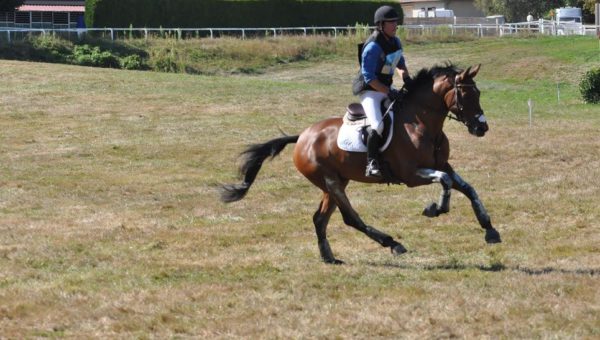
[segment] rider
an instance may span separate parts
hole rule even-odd
[[[374,18],[376,29],[360,48],[360,59],[361,69],[353,85],[353,93],[359,96],[371,128],[367,140],[367,165],[365,175],[371,177],[382,177],[381,171],[377,159],[378,150],[380,146],[384,127],[381,109],[381,103],[386,97],[395,100],[401,99],[402,92],[391,87],[395,68],[406,84],[411,80],[402,52],[401,40],[395,35],[398,24],[399,16],[396,10],[390,6],[382,6],[375,11]]]

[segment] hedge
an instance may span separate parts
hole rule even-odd
[[[85,18],[87,27],[149,27],[186,28],[233,27],[238,28],[261,27],[302,27],[325,26],[353,26],[357,24],[372,24],[374,11],[380,6],[389,4],[398,10],[402,22],[403,14],[398,1],[381,1],[355,0],[349,1],[327,0],[205,0],[86,0]]]

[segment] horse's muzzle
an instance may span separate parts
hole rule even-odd
[[[476,116],[476,120],[471,122],[468,126],[469,133],[478,137],[481,137],[485,135],[485,134],[489,129],[486,119],[483,113],[481,114]]]

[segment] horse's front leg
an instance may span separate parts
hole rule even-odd
[[[462,193],[470,199],[473,210],[482,228],[486,230],[485,239],[487,243],[498,243],[502,242],[499,232],[492,226],[491,220],[486,210],[473,187],[465,181],[454,171],[448,166],[450,170],[449,175],[452,180],[452,188]]]
[[[442,190],[439,201],[438,203],[433,202],[427,206],[424,210],[422,214],[428,217],[436,217],[441,214],[449,212],[449,205],[451,194],[451,190],[453,186],[453,180],[450,175],[445,172],[440,171],[431,169],[418,169],[416,173],[419,177],[429,180],[433,183],[434,182],[439,182],[442,186]]]

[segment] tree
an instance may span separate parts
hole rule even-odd
[[[504,15],[508,22],[516,22],[525,21],[525,19],[528,14],[532,14],[535,18],[543,18],[548,17],[548,13],[553,9],[565,6],[573,6],[580,7],[585,2],[587,7],[587,2],[595,2],[596,0],[518,0],[475,0],[475,5],[483,11],[487,15],[494,15],[499,14]]]
[[[595,12],[595,5],[597,1],[598,0],[579,0],[581,1],[577,1],[576,6],[582,8],[583,10],[584,21],[589,22],[594,22]]]
[[[15,9],[23,4],[24,0],[0,0],[0,12],[9,12],[15,10]]]

